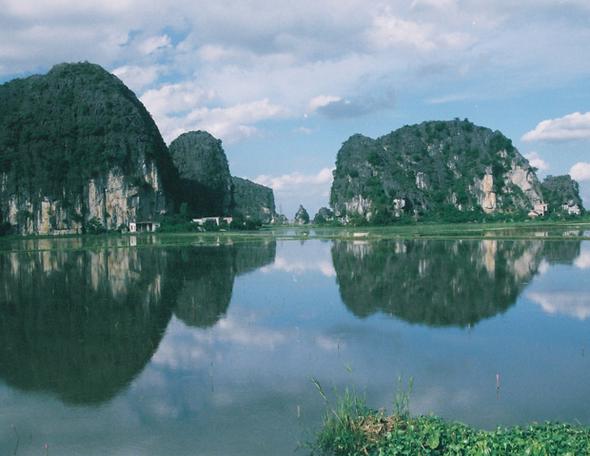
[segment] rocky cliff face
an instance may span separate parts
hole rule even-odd
[[[277,218],[273,191],[272,189],[239,177],[232,177],[233,184],[234,214],[242,216],[249,219],[258,220],[266,224],[275,222]]]
[[[230,215],[233,206],[232,179],[227,160],[221,141],[205,131],[192,131],[183,134],[174,140],[169,147],[170,153],[181,177],[182,194],[193,214],[200,216],[209,216]]]
[[[358,134],[348,139],[338,153],[330,202],[337,216],[345,221],[358,217],[374,222],[387,221],[406,215],[419,216],[449,212],[481,212],[485,213],[529,211],[543,201],[540,184],[533,169],[507,138],[499,132],[476,126],[468,121],[455,120],[446,122],[425,122],[419,125],[407,126],[375,140]]]
[[[585,212],[582,200],[579,194],[579,184],[568,175],[562,176],[549,176],[542,182],[542,190],[545,200],[549,206],[549,212],[558,215],[580,215]]]
[[[166,191],[172,191],[176,178],[167,149],[153,120],[136,96],[118,79],[97,65],[81,63],[57,65],[46,75],[11,81],[0,86],[0,224],[22,234],[76,233],[82,231],[86,223],[93,219],[108,229],[127,227],[130,221],[151,221],[167,210]]]

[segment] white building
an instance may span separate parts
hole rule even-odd
[[[130,233],[143,232],[155,232],[160,227],[159,223],[151,221],[143,221],[141,222],[130,222],[128,227]]]
[[[218,226],[223,222],[229,224],[233,221],[233,217],[224,217],[219,216],[215,217],[205,217],[192,219],[192,222],[197,224],[197,225],[201,226],[208,222],[212,222],[216,224]]]
[[[569,216],[570,215],[581,215],[581,211],[580,207],[576,204],[571,205],[565,202],[562,206],[562,210],[567,212]]]

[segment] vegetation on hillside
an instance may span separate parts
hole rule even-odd
[[[493,191],[496,195],[498,211],[514,219],[522,219],[533,206],[532,201],[541,198],[539,182],[526,159],[520,155],[509,139],[499,132],[477,126],[467,120],[450,121],[432,121],[401,128],[376,140],[357,134],[347,140],[338,153],[329,203],[338,215],[349,219],[362,218],[374,224],[387,224],[409,217],[450,221],[479,221],[486,217],[481,206],[483,194],[480,184],[485,174],[493,176]],[[530,186],[526,194],[506,176],[515,168],[522,169]],[[351,202],[358,208],[351,210]]]
[[[36,206],[45,197],[61,200],[64,207],[72,208],[83,194],[83,189],[89,180],[105,176],[116,167],[139,187],[147,185],[141,173],[143,162],[154,161],[160,171],[165,189],[171,193],[175,192],[177,177],[166,147],[151,116],[133,93],[120,80],[97,65],[86,63],[57,65],[46,75],[14,80],[0,86],[0,172],[7,176],[4,194],[28,194]]]
[[[188,208],[192,216],[216,216],[229,215],[233,207],[232,180],[227,159],[220,140],[205,131],[191,131],[181,135],[172,142],[169,147],[170,154],[179,173],[181,192],[178,198],[183,202],[188,204]]]
[[[579,208],[581,215],[585,212],[583,206],[582,200],[579,193],[579,184],[568,175],[560,176],[548,176],[542,183],[542,190],[545,201],[549,206],[549,215],[564,217],[570,215],[576,215],[568,213],[568,208],[573,211],[575,207]]]

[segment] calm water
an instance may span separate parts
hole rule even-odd
[[[0,454],[45,455],[44,444],[52,455],[289,455],[318,428],[325,407],[310,378],[317,378],[326,389],[356,386],[374,407],[390,407],[398,375],[415,378],[410,407],[414,413],[432,413],[485,428],[544,420],[590,423],[590,243],[577,241],[383,241],[379,242],[311,241],[244,242],[212,246],[130,247],[128,237],[109,247],[76,250],[78,241],[38,241],[26,246],[34,251],[0,253]],[[500,373],[500,390],[496,388],[496,373]]]

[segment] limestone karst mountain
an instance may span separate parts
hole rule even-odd
[[[294,217],[294,222],[295,224],[304,225],[309,223],[310,221],[310,217],[306,209],[301,205],[300,205]]]
[[[220,140],[205,131],[191,131],[181,135],[172,142],[169,147],[170,153],[179,173],[182,188],[181,199],[188,204],[192,215],[198,216],[229,215],[233,207],[233,195],[232,180],[227,159]]]
[[[507,213],[525,215],[531,211],[542,214],[546,211],[543,189],[534,169],[505,136],[499,132],[475,125],[467,120],[433,121],[403,127],[376,140],[357,134],[347,140],[338,153],[330,200],[337,217],[344,221],[356,218],[375,223],[386,223],[404,216],[422,217],[469,214],[474,217],[484,214]]]
[[[85,63],[55,65],[48,74],[19,79],[0,85],[0,225],[22,234],[36,234],[82,232],[88,223],[110,229],[125,227],[131,222],[151,221],[168,208],[167,195],[172,195],[178,179],[166,146],[152,118],[140,101],[120,80],[97,65]]]
[[[541,186],[544,198],[548,205],[550,213],[561,215],[581,215],[584,211],[583,203],[579,193],[579,184],[568,175],[561,176],[549,176],[543,181]]]

